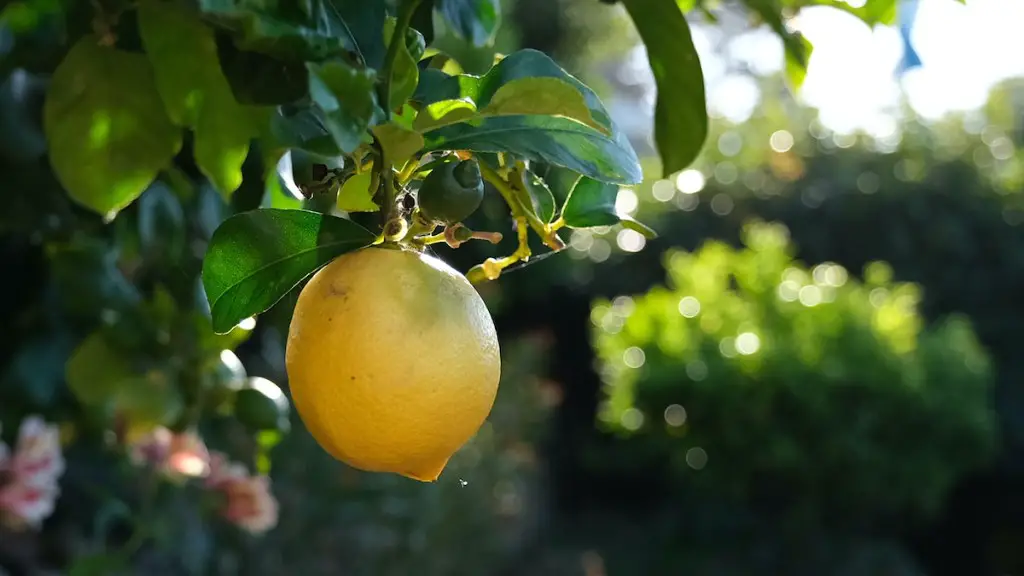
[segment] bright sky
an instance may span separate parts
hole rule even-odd
[[[910,40],[924,65],[896,76],[904,52],[899,32],[895,27],[871,28],[848,14],[827,7],[806,8],[791,25],[805,34],[815,47],[800,99],[819,109],[821,122],[836,132],[848,133],[861,129],[881,136],[895,131],[895,115],[904,99],[919,115],[934,120],[950,112],[975,110],[983,105],[992,86],[1003,79],[1024,75],[1024,36],[1020,30],[1024,17],[1024,0],[968,0],[966,6],[953,0],[921,0]],[[759,90],[755,82],[743,74],[727,71],[724,62],[712,54],[712,44],[717,41],[714,29],[694,29],[695,42],[705,67],[709,106],[713,112],[737,122],[746,119],[758,104]],[[769,31],[763,29],[737,36],[726,48],[729,57],[744,62],[756,73],[771,73],[780,70],[783,59],[781,44]]]

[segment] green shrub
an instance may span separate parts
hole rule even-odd
[[[594,304],[592,316],[606,395],[598,420],[640,452],[669,463],[674,478],[692,480],[692,486],[755,504],[766,502],[785,511],[872,525],[897,517],[921,518],[935,512],[958,477],[987,462],[995,451],[995,424],[989,401],[991,381],[989,362],[966,322],[955,317],[925,331],[918,311],[919,291],[915,285],[893,283],[888,265],[876,262],[866,266],[863,284],[853,281],[842,267],[827,262],[809,269],[794,261],[786,228],[754,222],[743,230],[744,250],[711,241],[694,253],[671,251],[665,257],[671,288],[657,287],[636,298],[622,297]]]

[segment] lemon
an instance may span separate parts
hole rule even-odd
[[[334,457],[360,470],[395,473],[424,482],[436,481],[451,456],[482,426],[495,400],[500,373],[499,345],[493,322],[481,298],[465,277],[435,257],[403,249],[370,247],[340,256],[318,271],[300,292],[290,327],[286,351],[286,364],[295,410],[319,444]]]

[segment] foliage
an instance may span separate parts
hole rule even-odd
[[[252,2],[241,0],[17,0],[0,9],[0,172],[4,174],[5,208],[0,217],[0,247],[17,278],[5,284],[0,316],[5,367],[0,383],[0,420],[7,445],[37,412],[55,424],[67,464],[55,510],[37,532],[0,528],[0,563],[16,572],[71,568],[71,574],[281,572],[336,573],[330,559],[372,574],[488,572],[507,551],[518,552],[529,522],[509,526],[509,506],[534,481],[529,444],[538,424],[520,419],[540,412],[531,399],[500,400],[492,419],[496,433],[482,433],[452,466],[468,480],[415,491],[390,479],[355,474],[324,457],[289,416],[278,356],[295,290],[311,272],[344,251],[383,241],[454,247],[473,239],[497,241],[513,217],[511,256],[496,256],[468,274],[477,282],[537,259],[533,251],[564,249],[559,229],[623,224],[635,233],[654,234],[614,206],[619,188],[642,180],[641,163],[595,93],[539,51],[518,51],[492,59],[486,45],[466,64],[488,63],[478,74],[468,74],[438,48],[459,54],[456,37],[479,47],[495,40],[502,13],[494,0]],[[629,3],[659,81],[657,135],[665,174],[686,166],[704,143],[706,126],[700,70],[682,14],[687,5]],[[481,212],[497,213],[480,232],[472,218],[439,232],[417,216],[417,186],[443,161],[476,159],[488,184]],[[172,451],[178,464],[204,462],[197,438],[228,460],[228,482],[184,478],[138,455],[168,439],[188,449]],[[280,505],[280,527],[265,533],[270,515],[237,516],[229,502],[239,494],[257,499],[263,513]],[[468,544],[471,550],[453,567],[452,556],[430,556],[430,547]],[[323,554],[310,554],[310,532],[324,535],[314,544]],[[502,395],[525,392],[505,384]]]
[[[668,459],[672,473],[709,491],[796,514],[873,525],[905,516],[926,517],[937,512],[957,478],[983,464],[994,454],[994,427],[989,400],[991,378],[988,361],[967,325],[955,319],[923,332],[917,308],[920,293],[914,285],[892,283],[889,266],[876,262],[867,267],[864,285],[849,279],[844,268],[826,262],[808,270],[794,261],[784,227],[755,224],[744,230],[746,249],[737,251],[712,241],[695,253],[672,252],[665,257],[671,288],[655,288],[643,296],[595,304],[596,339],[608,396],[599,418],[606,426],[629,438],[650,459]]]

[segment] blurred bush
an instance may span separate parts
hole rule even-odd
[[[841,266],[827,262],[808,269],[792,259],[794,248],[783,226],[752,223],[743,229],[744,250],[711,241],[693,253],[670,251],[665,258],[670,287],[655,287],[644,295],[597,301],[592,316],[606,399],[598,417],[605,428],[627,439],[621,448],[650,463],[667,462],[673,483],[749,505],[751,509],[845,528],[894,530],[893,521],[927,519],[938,511],[956,480],[987,463],[995,451],[995,422],[990,406],[991,367],[967,322],[955,317],[924,331],[918,310],[919,288],[892,282],[889,265],[874,262],[866,268],[864,283],[855,282]]]

